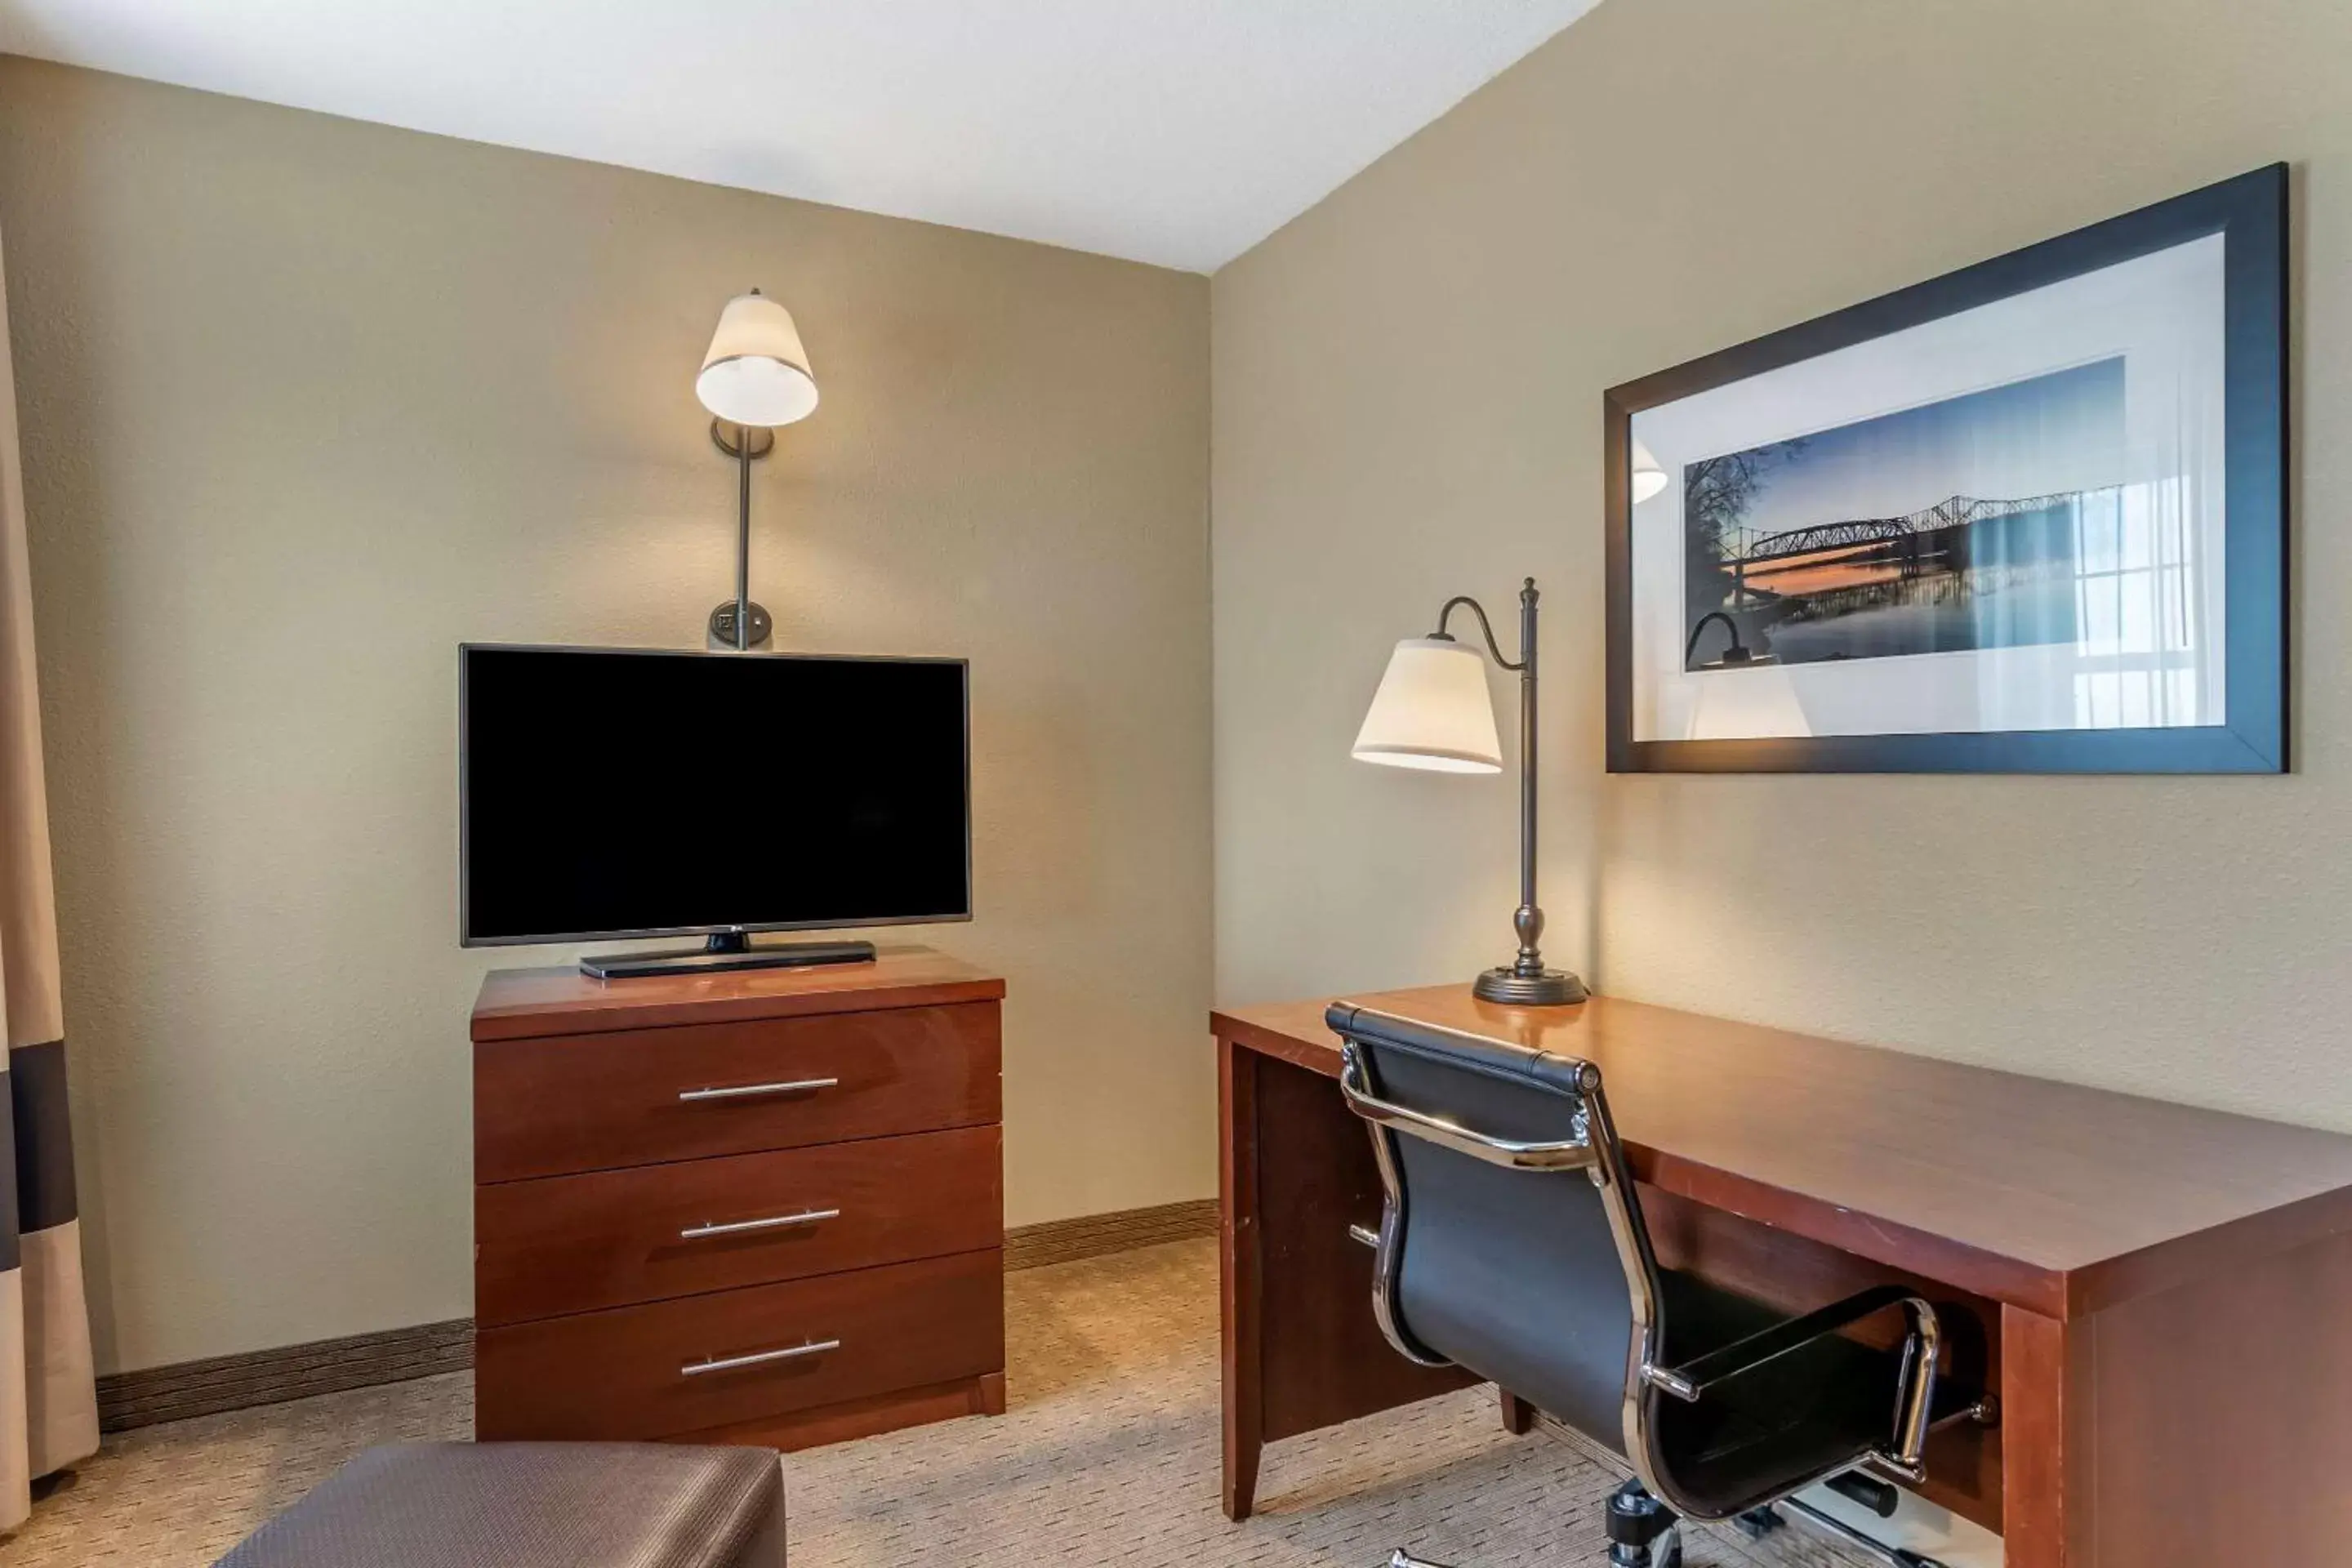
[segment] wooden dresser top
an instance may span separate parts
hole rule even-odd
[[[927,947],[885,946],[872,963],[601,980],[581,973],[575,965],[503,969],[486,974],[472,1016],[472,1039],[478,1041],[625,1030],[681,1025],[1000,1000],[1006,991],[1003,979]]]

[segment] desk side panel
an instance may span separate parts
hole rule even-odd
[[[1379,1176],[1364,1126],[1346,1108],[1332,1079],[1279,1060],[1261,1057],[1256,1068],[1255,1102],[1264,1436],[1268,1440],[1297,1435],[1473,1384],[1480,1380],[1456,1368],[1423,1368],[1400,1356],[1381,1334],[1371,1309],[1373,1253],[1348,1235],[1350,1224],[1377,1227],[1382,1205]]]
[[[2352,1231],[2160,1294],[2131,1300],[2071,1327],[2084,1352],[2069,1359],[2072,1395],[2084,1417],[2071,1427],[2083,1451],[2066,1467],[2077,1556],[2064,1558],[2064,1568],[2210,1568],[2220,1563],[2352,1563]],[[2011,1568],[2042,1568],[2013,1556]]]

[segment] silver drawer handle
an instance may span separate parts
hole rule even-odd
[[[797,1214],[722,1223],[709,1223],[681,1230],[678,1235],[681,1240],[702,1239],[818,1224],[841,1217],[839,1208],[810,1209]]]
[[[679,1101],[688,1103],[715,1101],[816,1091],[837,1087],[840,1081],[836,1077],[799,1080],[722,1087],[709,1087],[677,1092]]]
[[[723,1358],[708,1358],[700,1362],[684,1364],[679,1369],[679,1376],[690,1377],[735,1370],[828,1352],[841,1348],[841,1342],[837,1338],[784,1348]]]

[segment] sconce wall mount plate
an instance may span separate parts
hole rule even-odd
[[[714,446],[730,458],[739,458],[744,455],[744,440],[748,436],[750,446],[749,456],[753,461],[764,458],[774,448],[775,431],[769,427],[740,426],[722,419],[714,418],[709,427]]]

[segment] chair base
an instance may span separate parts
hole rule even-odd
[[[1604,1524],[1610,1544],[1607,1561],[1611,1568],[1681,1568],[1684,1561],[1678,1516],[1649,1494],[1639,1479],[1628,1479],[1608,1499]],[[1400,1549],[1392,1552],[1386,1568],[1447,1568],[1443,1564],[1417,1558]]]
[[[1681,1568],[1683,1558],[1678,1516],[1648,1492],[1638,1479],[1626,1480],[1608,1500],[1605,1520],[1607,1536],[1611,1543],[1608,1561],[1612,1568]]]
[[[1683,1559],[1679,1525],[1668,1527],[1666,1532],[1643,1548],[1612,1547],[1611,1564],[1614,1568],[1622,1564],[1629,1568],[1682,1568]],[[1446,1565],[1414,1557],[1399,1549],[1391,1557],[1387,1568],[1448,1568]],[[1631,1554],[1621,1557],[1618,1553],[1622,1551]]]
[[[1669,1527],[1665,1532],[1646,1547],[1623,1547],[1612,1545],[1608,1561],[1612,1568],[1683,1568],[1684,1559],[1679,1524]]]
[[[1945,1568],[1937,1560],[1903,1548],[1892,1547],[1794,1497],[1782,1499],[1776,1506],[1815,1534],[1839,1542],[1891,1568]]]

